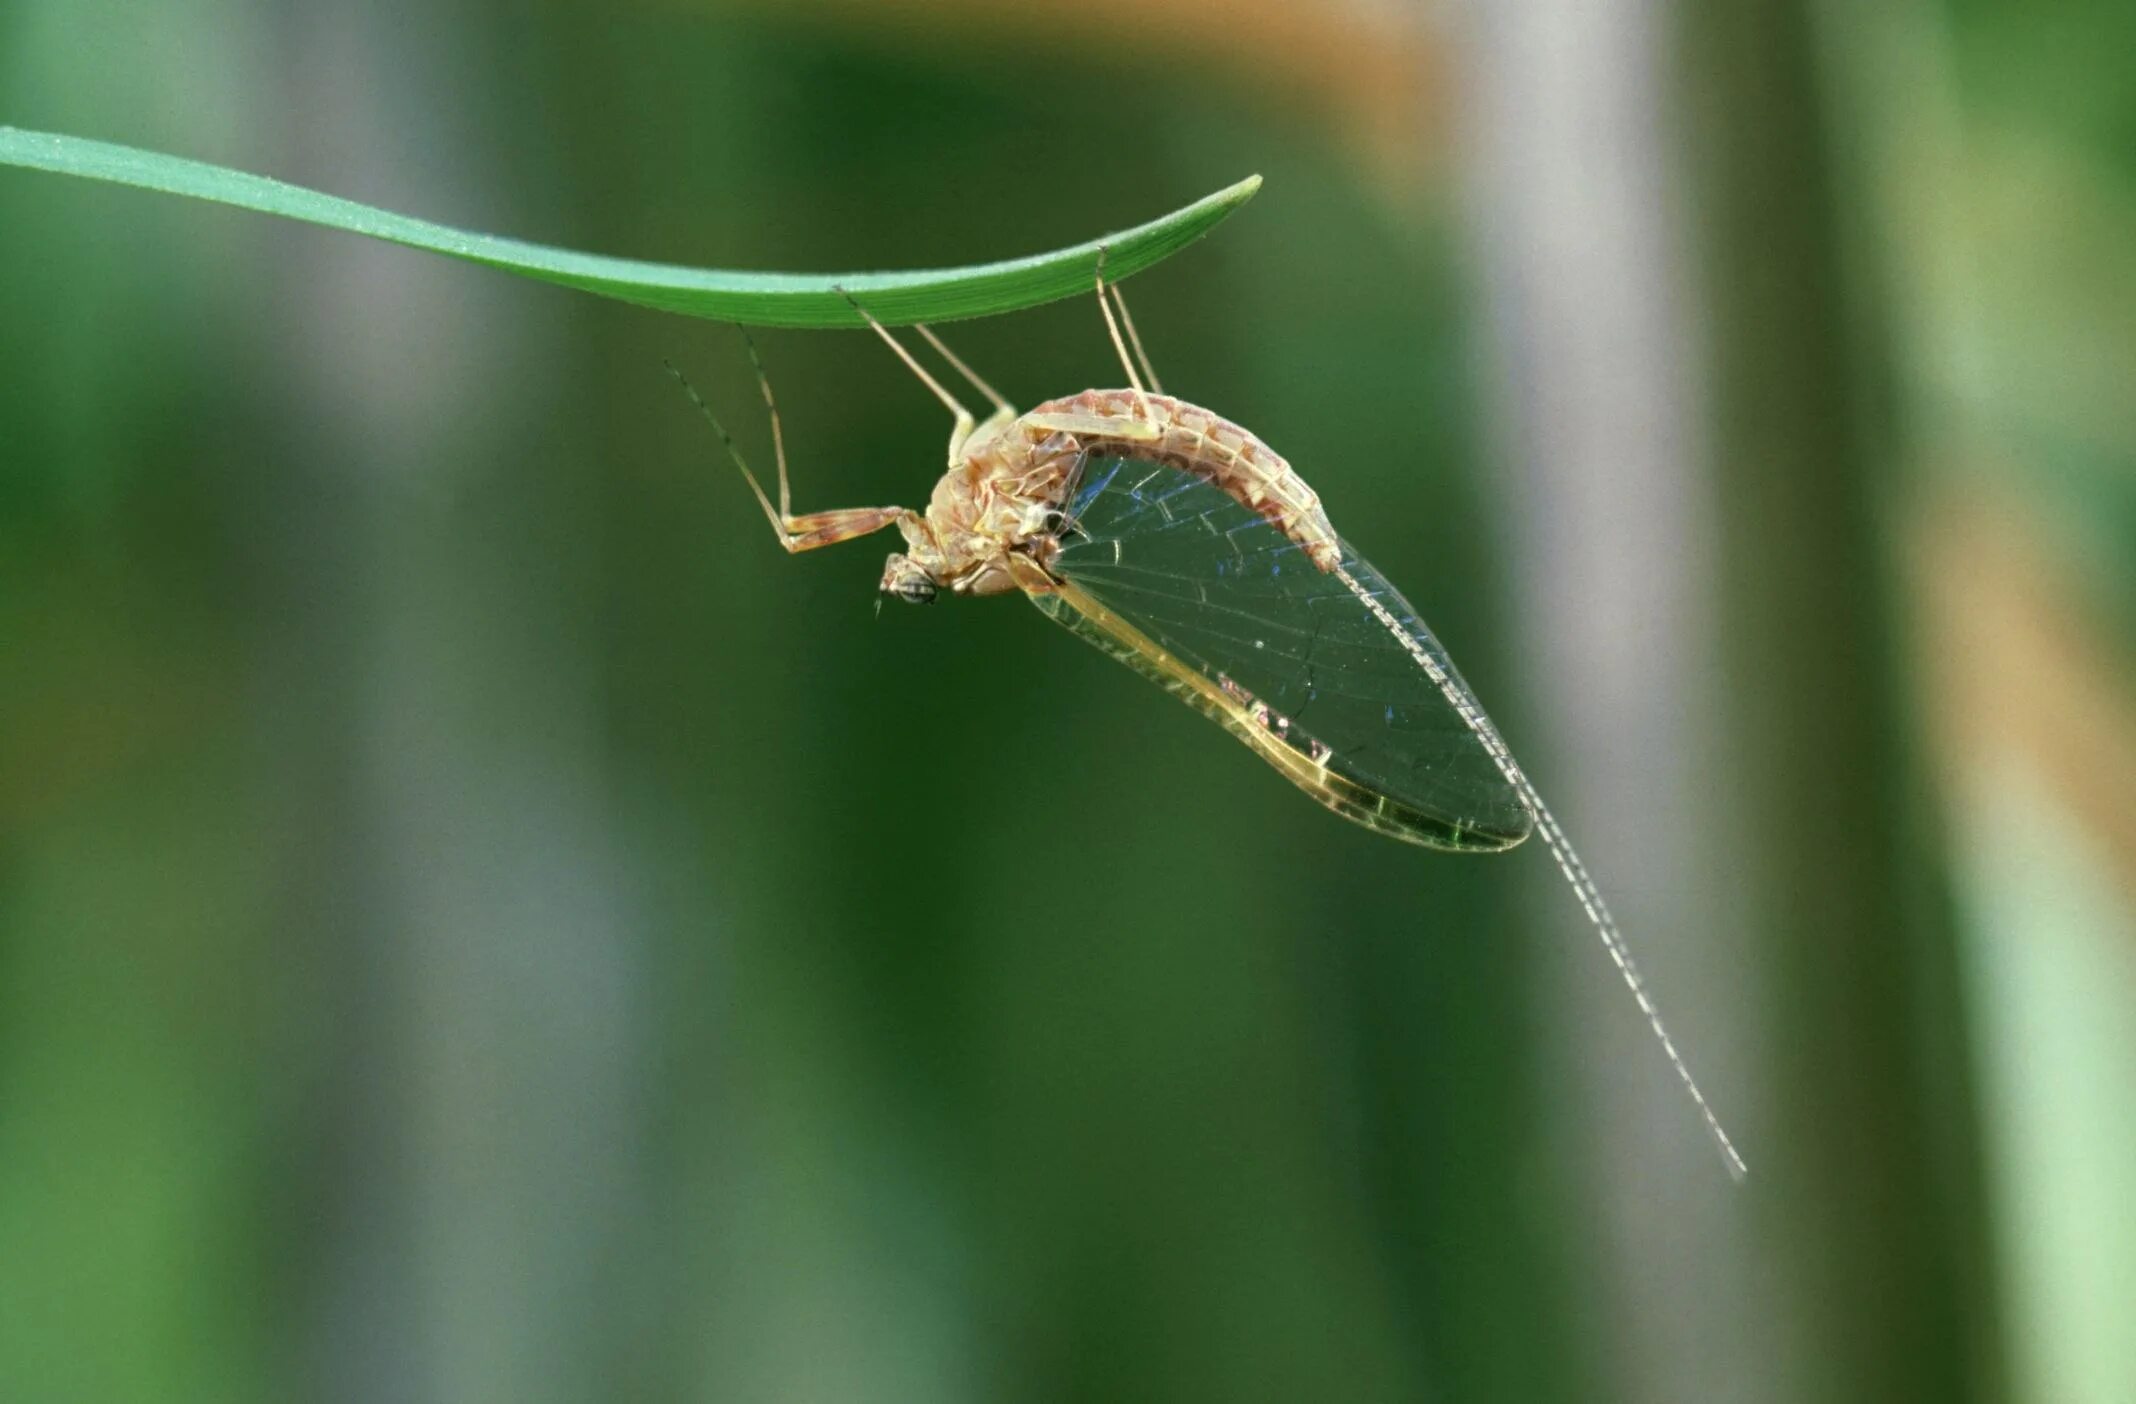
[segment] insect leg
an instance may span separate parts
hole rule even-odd
[[[779,518],[783,520],[791,515],[789,476],[784,448],[782,424],[770,383],[753,341],[746,328],[738,327],[765,403],[771,428],[778,474],[779,496]],[[721,436],[753,488],[757,486],[730,439],[720,430]],[[760,487],[756,493],[762,501],[763,495]],[[718,422],[713,420],[715,429],[719,429]]]
[[[1074,435],[1089,441],[1155,442],[1162,438],[1160,427],[1148,422],[1132,422],[1091,414],[1057,413],[1034,413],[1023,416],[1022,423],[1037,429]]]
[[[1130,344],[1152,391],[1162,394],[1163,388],[1140,339],[1119,285],[1115,282],[1109,286],[1113,300],[1116,305]]]
[[[1095,285],[1100,308],[1110,336],[1134,394],[1143,422],[1154,425],[1156,421],[1147,402],[1145,388],[1130,357],[1107,295],[1107,284],[1103,273],[1107,252],[1106,245],[1099,246],[1095,277]]]
[[[943,358],[993,404],[995,410],[986,423],[1005,422],[1017,417],[1013,406],[987,382],[980,378],[961,358],[957,356],[929,326],[923,323],[914,323],[913,327]]]
[[[959,464],[962,447],[976,426],[972,414],[931,375],[917,360],[881,323],[842,288],[837,289],[899,358],[922,382],[953,415],[955,422],[951,436],[948,460],[951,467]]]
[[[771,417],[778,469],[779,499],[776,508],[754,475],[730,435],[689,381],[670,363],[667,368],[718,435],[758,501],[783,546],[791,554],[859,537],[892,524],[907,514],[906,508],[890,507],[838,509],[796,516],[790,512],[790,488],[779,418],[770,385],[751,343],[748,349]]]

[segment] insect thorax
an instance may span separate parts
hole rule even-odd
[[[990,595],[1019,588],[1007,558],[1017,552],[1047,565],[1060,549],[1052,537],[1060,528],[1062,507],[1071,491],[1084,454],[1073,438],[1055,432],[1036,437],[1014,424],[978,443],[937,482],[924,517],[911,515],[899,523],[907,542],[909,559],[942,587],[961,594]]]

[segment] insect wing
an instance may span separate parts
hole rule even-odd
[[[1087,464],[1053,569],[1065,586],[1032,599],[1048,615],[1214,719],[1321,803],[1376,830],[1428,846],[1467,850],[1508,848],[1528,836],[1533,818],[1476,733],[1402,640],[1335,574],[1319,571],[1294,540],[1221,489],[1183,470],[1134,459],[1105,459]],[[1471,708],[1475,704],[1441,646],[1392,585],[1344,542],[1344,570],[1431,659]]]

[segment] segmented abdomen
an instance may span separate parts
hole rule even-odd
[[[1085,450],[1150,460],[1199,475],[1256,512],[1300,545],[1321,571],[1333,571],[1341,561],[1341,546],[1316,494],[1279,455],[1250,431],[1211,411],[1167,395],[1120,390],[1089,390],[1038,405],[1026,416],[1069,415],[1121,422],[1121,437],[1080,431],[1075,435]],[[1159,433],[1153,440],[1142,427],[1152,423]]]

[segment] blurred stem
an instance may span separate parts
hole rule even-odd
[[[1920,796],[1919,762],[1897,671],[1896,566],[1881,533],[1897,494],[1895,426],[1885,421],[1883,310],[1856,271],[1865,240],[1844,190],[1859,176],[1829,144],[1831,72],[1820,69],[1817,14],[1798,0],[1730,0],[1680,7],[1684,113],[1704,256],[1713,453],[1722,470],[1720,554],[1734,735],[1745,738],[1736,797],[1753,855],[1743,881],[1760,916],[1761,960],[1769,974],[1773,1106],[1766,1139],[1788,1152],[1758,1199],[1803,1362],[1805,1398],[1991,1400],[2004,1394],[1978,1187],[1978,1157],[1953,939]]]

